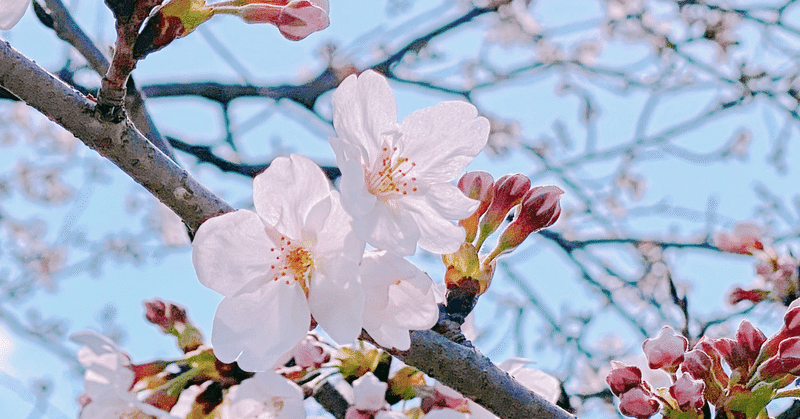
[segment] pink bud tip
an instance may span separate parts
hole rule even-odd
[[[519,203],[528,191],[530,184],[530,180],[523,174],[518,173],[511,175],[504,175],[495,182],[494,187],[494,196],[492,201],[481,222],[480,229],[482,239],[494,232],[503,221],[510,210]]]
[[[494,184],[493,177],[489,173],[482,171],[472,171],[464,174],[460,179],[458,183],[458,188],[469,198],[480,201],[479,207],[475,213],[478,217],[484,214],[489,207],[494,196]]]

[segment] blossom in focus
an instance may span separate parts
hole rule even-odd
[[[127,355],[120,351],[112,341],[106,337],[92,331],[86,331],[73,334],[70,339],[82,345],[77,354],[78,360],[85,369],[84,379],[85,395],[89,402],[84,405],[80,413],[79,419],[143,417],[147,415],[159,418],[169,418],[168,413],[138,400],[130,390],[133,384],[135,375]]]
[[[361,332],[364,295],[358,280],[358,266],[365,245],[352,234],[351,219],[341,206],[338,193],[331,191],[326,175],[309,159],[298,154],[275,159],[268,169],[254,179],[254,202],[256,211],[240,210],[209,219],[198,228],[193,245],[193,263],[200,282],[224,296],[216,311],[212,332],[212,342],[216,356],[225,363],[237,361],[244,370],[255,371],[269,369],[284,354],[305,337],[311,323],[311,316],[336,341],[342,343],[353,341]]]
[[[209,5],[216,13],[232,14],[238,16],[248,23],[269,23],[275,25],[285,38],[296,41],[304,38],[314,32],[322,30],[330,25],[328,0],[233,0]]]
[[[0,0],[0,30],[7,30],[12,28],[22,17],[30,4],[30,0]]]
[[[403,256],[414,254],[417,245],[429,251],[439,254],[456,252],[464,241],[466,231],[449,220],[461,220],[470,216],[480,204],[466,196],[452,183],[486,144],[489,128],[488,120],[479,116],[474,105],[457,101],[446,102],[414,112],[398,124],[395,98],[386,79],[374,71],[366,71],[359,76],[351,75],[342,82],[333,95],[333,121],[337,136],[329,139],[342,173],[341,188],[345,208],[353,217],[361,235],[371,245]]]
[[[669,326],[664,326],[656,338],[646,339],[643,344],[643,351],[648,361],[650,369],[657,369],[662,368],[669,372],[675,372],[684,358],[684,354],[688,347],[688,341],[684,336],[676,334],[674,330]]]
[[[403,258],[384,251],[369,251],[364,254],[359,271],[364,293],[369,297],[364,299],[364,318],[363,327],[377,343],[384,347],[406,350],[410,347],[409,330],[428,330],[436,324],[439,313],[434,294],[434,283],[427,274],[418,269],[415,265]]]
[[[221,411],[221,419],[301,419],[306,417],[303,392],[299,386],[272,371],[258,372],[252,377],[245,380],[239,385],[231,388]]]

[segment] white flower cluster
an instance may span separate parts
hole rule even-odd
[[[364,328],[379,345],[405,350],[410,346],[409,330],[429,329],[439,318],[431,279],[403,257],[413,254],[418,246],[438,254],[456,253],[465,238],[465,230],[451,221],[467,218],[479,205],[451,184],[486,144],[490,125],[470,103],[453,101],[416,111],[398,123],[394,96],[385,78],[373,71],[346,78],[333,95],[333,121],[337,136],[329,140],[342,173],[340,192],[332,189],[320,167],[300,154],[275,159],[269,168],[254,179],[254,211],[240,210],[207,220],[198,230],[193,243],[193,262],[200,282],[224,296],[216,311],[211,338],[216,356],[225,363],[236,361],[246,371],[266,371],[306,336],[309,328],[318,323],[337,343],[353,342]],[[366,243],[375,249],[366,251]]]

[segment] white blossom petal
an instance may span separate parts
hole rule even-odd
[[[472,199],[463,194],[457,186],[449,183],[438,183],[430,186],[425,197],[426,201],[430,207],[447,219],[461,220],[466,218],[473,214],[480,204],[480,201]]]
[[[403,256],[412,255],[416,250],[416,245],[420,238],[420,230],[413,215],[407,211],[399,210],[383,205],[376,205],[374,212],[374,226],[367,242],[373,246],[382,249],[388,249],[399,255]]]
[[[438,321],[438,309],[434,293],[435,286],[430,277],[407,260],[385,251],[365,252],[360,269],[361,282],[365,293],[368,297],[364,303],[364,328],[377,343],[383,346],[406,350],[410,347],[409,330],[423,330],[431,328]]]
[[[254,178],[253,187],[253,197],[254,205],[259,216],[267,223],[282,233],[294,238],[299,238],[307,217],[312,208],[321,200],[326,198],[330,192],[330,184],[321,169],[313,161],[303,156],[294,154],[287,158],[276,158],[266,170]]]
[[[338,260],[331,260],[326,268],[326,274],[319,274],[312,276],[308,302],[315,319],[331,338],[341,344],[352,342],[359,336],[362,328],[362,320],[364,292],[357,280],[357,266],[348,261]],[[340,278],[348,275],[354,277],[349,281],[341,281],[334,278]]]
[[[403,120],[400,128],[402,135],[397,143],[403,156],[416,163],[416,178],[422,182],[449,182],[459,175],[487,143],[490,126],[488,119],[478,116],[477,109],[472,105],[465,102],[452,101],[438,104],[412,113]]]
[[[192,259],[199,281],[204,285],[225,296],[233,296],[253,281],[267,281],[270,264],[266,257],[270,254],[270,248],[275,246],[265,232],[265,223],[256,213],[246,210],[239,210],[234,212],[211,218],[202,224],[196,234],[193,243]]]
[[[91,398],[96,398],[108,392],[117,393],[127,393],[133,382],[135,374],[130,367],[130,360],[110,339],[93,331],[82,331],[71,335],[70,339],[82,345],[77,354],[78,360],[85,369],[84,378],[84,386],[87,393]]]
[[[305,411],[303,401],[303,392],[296,384],[272,371],[264,371],[256,374],[252,377],[243,381],[240,385],[232,387],[228,395],[227,405],[222,410],[222,419],[298,419],[305,418]]]
[[[363,155],[376,156],[384,140],[391,138],[390,132],[398,130],[397,112],[394,94],[385,79],[377,73],[372,71],[367,71],[358,76],[352,75],[346,78],[335,91],[333,97],[334,110],[333,123],[340,141],[359,147]]]
[[[464,228],[456,225],[442,217],[426,200],[420,199],[409,200],[405,203],[417,225],[420,232],[419,246],[431,252],[439,254],[449,254],[457,252],[466,237],[466,232]]]
[[[498,367],[507,372],[515,379],[532,391],[538,394],[552,403],[556,403],[561,395],[561,382],[556,378],[542,371],[526,367],[534,361],[522,358],[511,358],[499,364]]]
[[[310,324],[310,313],[304,292],[297,283],[286,284],[280,281],[271,281],[254,292],[224,298],[218,306],[213,323],[212,343],[216,357],[226,363],[237,361],[240,367],[247,371],[262,371],[270,368],[281,355],[289,350],[306,335]]]
[[[0,0],[0,30],[7,30],[15,26],[22,17],[30,4],[30,0]]]

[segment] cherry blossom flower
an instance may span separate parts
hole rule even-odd
[[[212,342],[216,356],[226,364],[237,360],[242,369],[253,371],[269,369],[283,355],[307,335],[312,316],[335,341],[342,343],[353,341],[362,329],[363,291],[358,281],[358,266],[365,245],[352,234],[351,219],[342,208],[338,193],[331,190],[327,179],[319,167],[306,157],[293,155],[274,160],[270,167],[254,179],[254,202],[256,212],[241,210],[209,219],[198,230],[193,245],[193,262],[200,282],[224,296],[216,311],[212,332]]]
[[[158,418],[171,418],[168,413],[138,400],[130,390],[133,384],[135,375],[127,355],[120,351],[112,341],[106,337],[92,331],[74,333],[70,338],[75,342],[83,345],[78,352],[78,361],[85,367],[84,384],[86,392],[85,397],[89,402],[82,408],[79,418],[84,419],[102,418],[119,419],[133,417],[143,417],[147,415]]]
[[[221,410],[221,419],[301,419],[306,417],[304,405],[303,391],[299,386],[272,371],[264,371],[256,374],[251,378],[245,380],[239,385],[231,388],[226,401]]]
[[[465,237],[465,231],[451,222],[469,217],[480,203],[465,196],[451,181],[456,179],[486,143],[489,130],[489,120],[478,116],[476,108],[468,103],[456,101],[446,102],[414,112],[398,123],[395,99],[386,79],[374,71],[366,71],[359,76],[351,75],[344,80],[333,95],[333,120],[337,136],[329,139],[342,172],[341,189],[345,207],[360,227],[359,232],[372,246],[402,255],[414,254],[417,244],[428,251],[439,254],[456,252]]]
[[[436,324],[439,312],[434,293],[434,284],[429,276],[405,259],[385,251],[371,251],[365,253],[360,265],[360,275],[365,294],[370,297],[364,300],[364,318],[363,327],[379,345],[406,351],[410,346],[409,330],[428,330]]]
[[[30,0],[0,0],[0,30],[7,30],[12,28],[22,17],[30,4]]]

